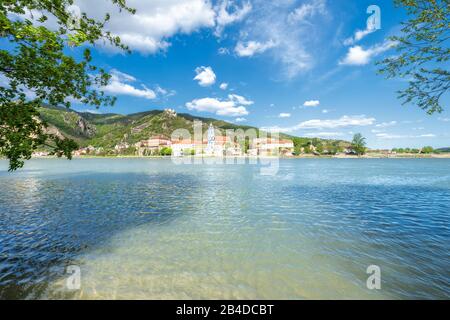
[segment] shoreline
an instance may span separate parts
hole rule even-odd
[[[272,159],[276,158],[285,159],[450,159],[450,153],[445,153],[443,154],[392,154],[388,155],[384,154],[366,154],[361,156],[349,155],[311,155],[307,154],[296,156],[282,156],[278,157],[274,156],[261,156],[257,157],[253,156],[227,156],[221,157],[193,156],[194,159],[203,158],[207,159],[210,158],[237,159]],[[141,156],[131,155],[103,156],[87,155],[85,156],[73,156],[73,159],[150,159],[172,159],[172,156]],[[59,159],[55,156],[33,156],[32,159]],[[188,157],[174,157],[177,159],[190,158]],[[0,158],[0,160],[8,160],[5,158]]]

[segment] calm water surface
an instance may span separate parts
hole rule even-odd
[[[388,159],[384,160],[314,159],[281,160],[279,172],[276,176],[262,176],[257,165],[173,165],[170,160],[116,159],[50,160],[30,160],[24,169],[8,174],[6,161],[0,161],[0,298],[74,298],[78,299],[133,298],[168,299],[324,299],[346,298],[371,299],[450,298],[450,159]],[[366,289],[366,267],[377,264],[381,269],[382,289],[373,291]],[[67,290],[65,267],[75,264],[81,268],[81,289],[73,291]]]

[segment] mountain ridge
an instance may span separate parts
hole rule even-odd
[[[186,129],[192,134],[194,120],[202,121],[202,129],[205,133],[210,123],[220,130],[235,129],[255,129],[259,134],[262,130],[254,126],[233,124],[225,121],[207,117],[201,117],[185,113],[175,113],[169,109],[163,110],[157,109],[126,115],[111,113],[100,114],[87,112],[80,112],[62,107],[42,106],[39,111],[42,120],[46,122],[49,130],[61,136],[73,139],[82,147],[91,146],[111,150],[118,144],[125,143],[132,145],[142,140],[148,139],[152,136],[161,135],[169,137],[175,129]],[[321,144],[332,144],[344,147],[349,146],[349,142],[342,140],[298,137],[281,133],[280,138],[293,140],[295,144],[305,144],[312,140]]]

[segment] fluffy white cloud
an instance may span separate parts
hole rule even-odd
[[[220,36],[226,26],[243,20],[250,12],[252,8],[249,0],[240,6],[236,5],[234,1],[228,0],[217,1],[215,7],[212,0],[154,0],[150,1],[136,0],[127,0],[127,6],[137,9],[135,15],[125,12],[121,12],[108,0],[75,0],[75,4],[80,7],[81,11],[96,19],[102,19],[106,13],[110,14],[111,18],[106,27],[111,33],[120,37],[123,42],[133,50],[145,54],[149,54],[168,49],[170,45],[170,38],[177,34],[189,34],[204,28],[215,28],[215,35]]]
[[[220,85],[220,89],[225,90],[228,88],[228,83],[223,83]]]
[[[378,30],[372,27],[369,27],[364,30],[357,30],[353,36],[344,40],[344,45],[349,46],[354,44],[358,42],[368,35]]]
[[[375,127],[382,128],[394,126],[397,124],[397,121],[392,121],[388,122],[383,122],[375,125],[377,126]]]
[[[235,51],[238,56],[243,57],[250,57],[256,54],[262,53],[269,49],[274,47],[275,43],[271,40],[268,41],[263,43],[262,42],[254,41],[242,42],[238,42],[235,48]]]
[[[439,117],[438,120],[441,121],[446,122],[450,122],[450,118]]]
[[[247,121],[246,118],[237,118],[236,117],[235,122],[243,122]]]
[[[203,28],[213,28],[216,24],[216,13],[210,1],[208,0],[172,0],[168,1],[160,0],[154,1],[128,0],[127,5],[137,10],[135,15],[125,12],[121,12],[109,1],[78,0],[74,3],[79,6],[82,12],[86,12],[91,17],[98,19],[102,19],[107,11],[112,16],[106,27],[112,34],[117,35],[133,50],[139,51],[144,54],[154,53],[160,50],[164,50],[170,46],[169,38],[178,33],[188,34]]]
[[[230,101],[233,101],[237,104],[244,105],[248,106],[254,104],[254,102],[245,98],[245,97],[235,94],[229,94],[228,97]]]
[[[316,107],[320,105],[320,101],[318,100],[309,100],[304,102],[303,106],[308,107]]]
[[[281,118],[287,118],[291,117],[291,114],[289,113],[280,113],[278,117]]]
[[[348,127],[357,127],[373,125],[376,119],[371,117],[367,117],[364,115],[346,116],[346,115],[338,119],[330,119],[324,120],[318,119],[310,120],[302,122],[297,125],[290,127],[269,127],[263,129],[270,131],[287,132],[291,132],[299,130],[324,129],[332,129]]]
[[[243,97],[236,95],[229,95],[227,100],[222,100],[215,98],[209,98],[195,99],[191,102],[186,103],[186,107],[190,110],[194,110],[202,112],[207,112],[214,113],[221,116],[241,117],[249,114],[249,113],[244,105],[250,105],[254,103],[248,100]]]
[[[195,71],[197,75],[194,78],[194,80],[198,81],[200,86],[204,86],[204,87],[213,85],[216,81],[216,76],[214,72],[211,67],[207,67],[201,66],[203,67],[197,67]]]
[[[138,97],[147,99],[151,100],[156,98],[157,96],[155,92],[144,85],[141,85],[142,88],[140,89],[130,84],[137,81],[133,76],[123,73],[117,70],[113,69],[111,72],[111,79],[109,84],[99,89],[104,91],[113,95],[125,95]]]
[[[230,24],[240,21],[245,18],[252,9],[250,2],[243,3],[241,7],[237,6],[233,1],[223,0],[220,4],[216,6],[217,16],[216,20],[217,24],[215,34],[219,36],[222,32],[224,27]]]
[[[373,57],[375,57],[385,52],[394,47],[397,43],[390,41],[385,41],[384,43],[376,45],[366,49],[360,46],[356,46],[350,47],[345,58],[338,63],[341,65],[354,65],[356,66],[365,65],[369,63]]]

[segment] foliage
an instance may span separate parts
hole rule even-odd
[[[47,123],[39,119],[38,109],[44,102],[52,106],[62,105],[69,108],[71,98],[96,107],[114,104],[115,98],[107,96],[99,88],[107,84],[111,76],[102,69],[99,69],[91,63],[92,59],[90,49],[84,48],[82,58],[78,60],[65,54],[64,49],[68,47],[80,47],[87,44],[93,45],[101,39],[127,51],[119,38],[104,30],[105,24],[109,19],[109,14],[101,21],[93,20],[83,13],[80,17],[73,17],[67,9],[73,4],[73,0],[1,0],[0,5],[0,38],[8,45],[0,50],[0,76],[6,79],[7,84],[0,86],[0,154],[10,159],[10,170],[15,170],[24,164],[23,160],[31,157],[33,151],[42,145],[46,145],[52,149],[55,154],[70,158],[73,150],[77,148],[75,141],[62,141],[60,137],[46,133]],[[134,10],[127,7],[124,0],[110,0],[121,9],[134,13]],[[55,20],[58,26],[52,30],[46,26],[49,19]]]
[[[450,88],[450,70],[440,65],[447,63],[450,58],[450,7],[449,0],[395,0],[397,5],[404,6],[407,12],[412,17],[406,22],[402,23],[402,35],[390,37],[392,41],[396,43],[398,54],[379,62],[381,66],[380,73],[386,74],[388,78],[401,77],[409,80],[409,87],[399,93],[399,97],[406,104],[412,102],[430,114],[443,111],[441,99]]]
[[[393,148],[392,151],[393,152],[400,154],[407,153],[416,154],[420,153],[420,150],[416,148]]]
[[[163,147],[160,151],[160,155],[163,156],[171,156],[172,154],[172,149],[169,147]]]
[[[421,153],[426,154],[430,154],[434,152],[434,151],[433,147],[429,146],[426,146],[422,148]]]
[[[359,133],[358,133],[354,135],[353,138],[351,146],[354,151],[357,155],[361,155],[365,154],[366,150],[366,142],[364,137]]]
[[[121,150],[120,154],[129,156],[134,155],[135,155],[137,150],[136,151],[136,147],[132,146],[130,147],[129,147],[125,149]]]
[[[316,153],[321,154],[323,154],[325,150],[324,146],[322,145],[324,144],[321,144],[317,145],[316,149]]]

